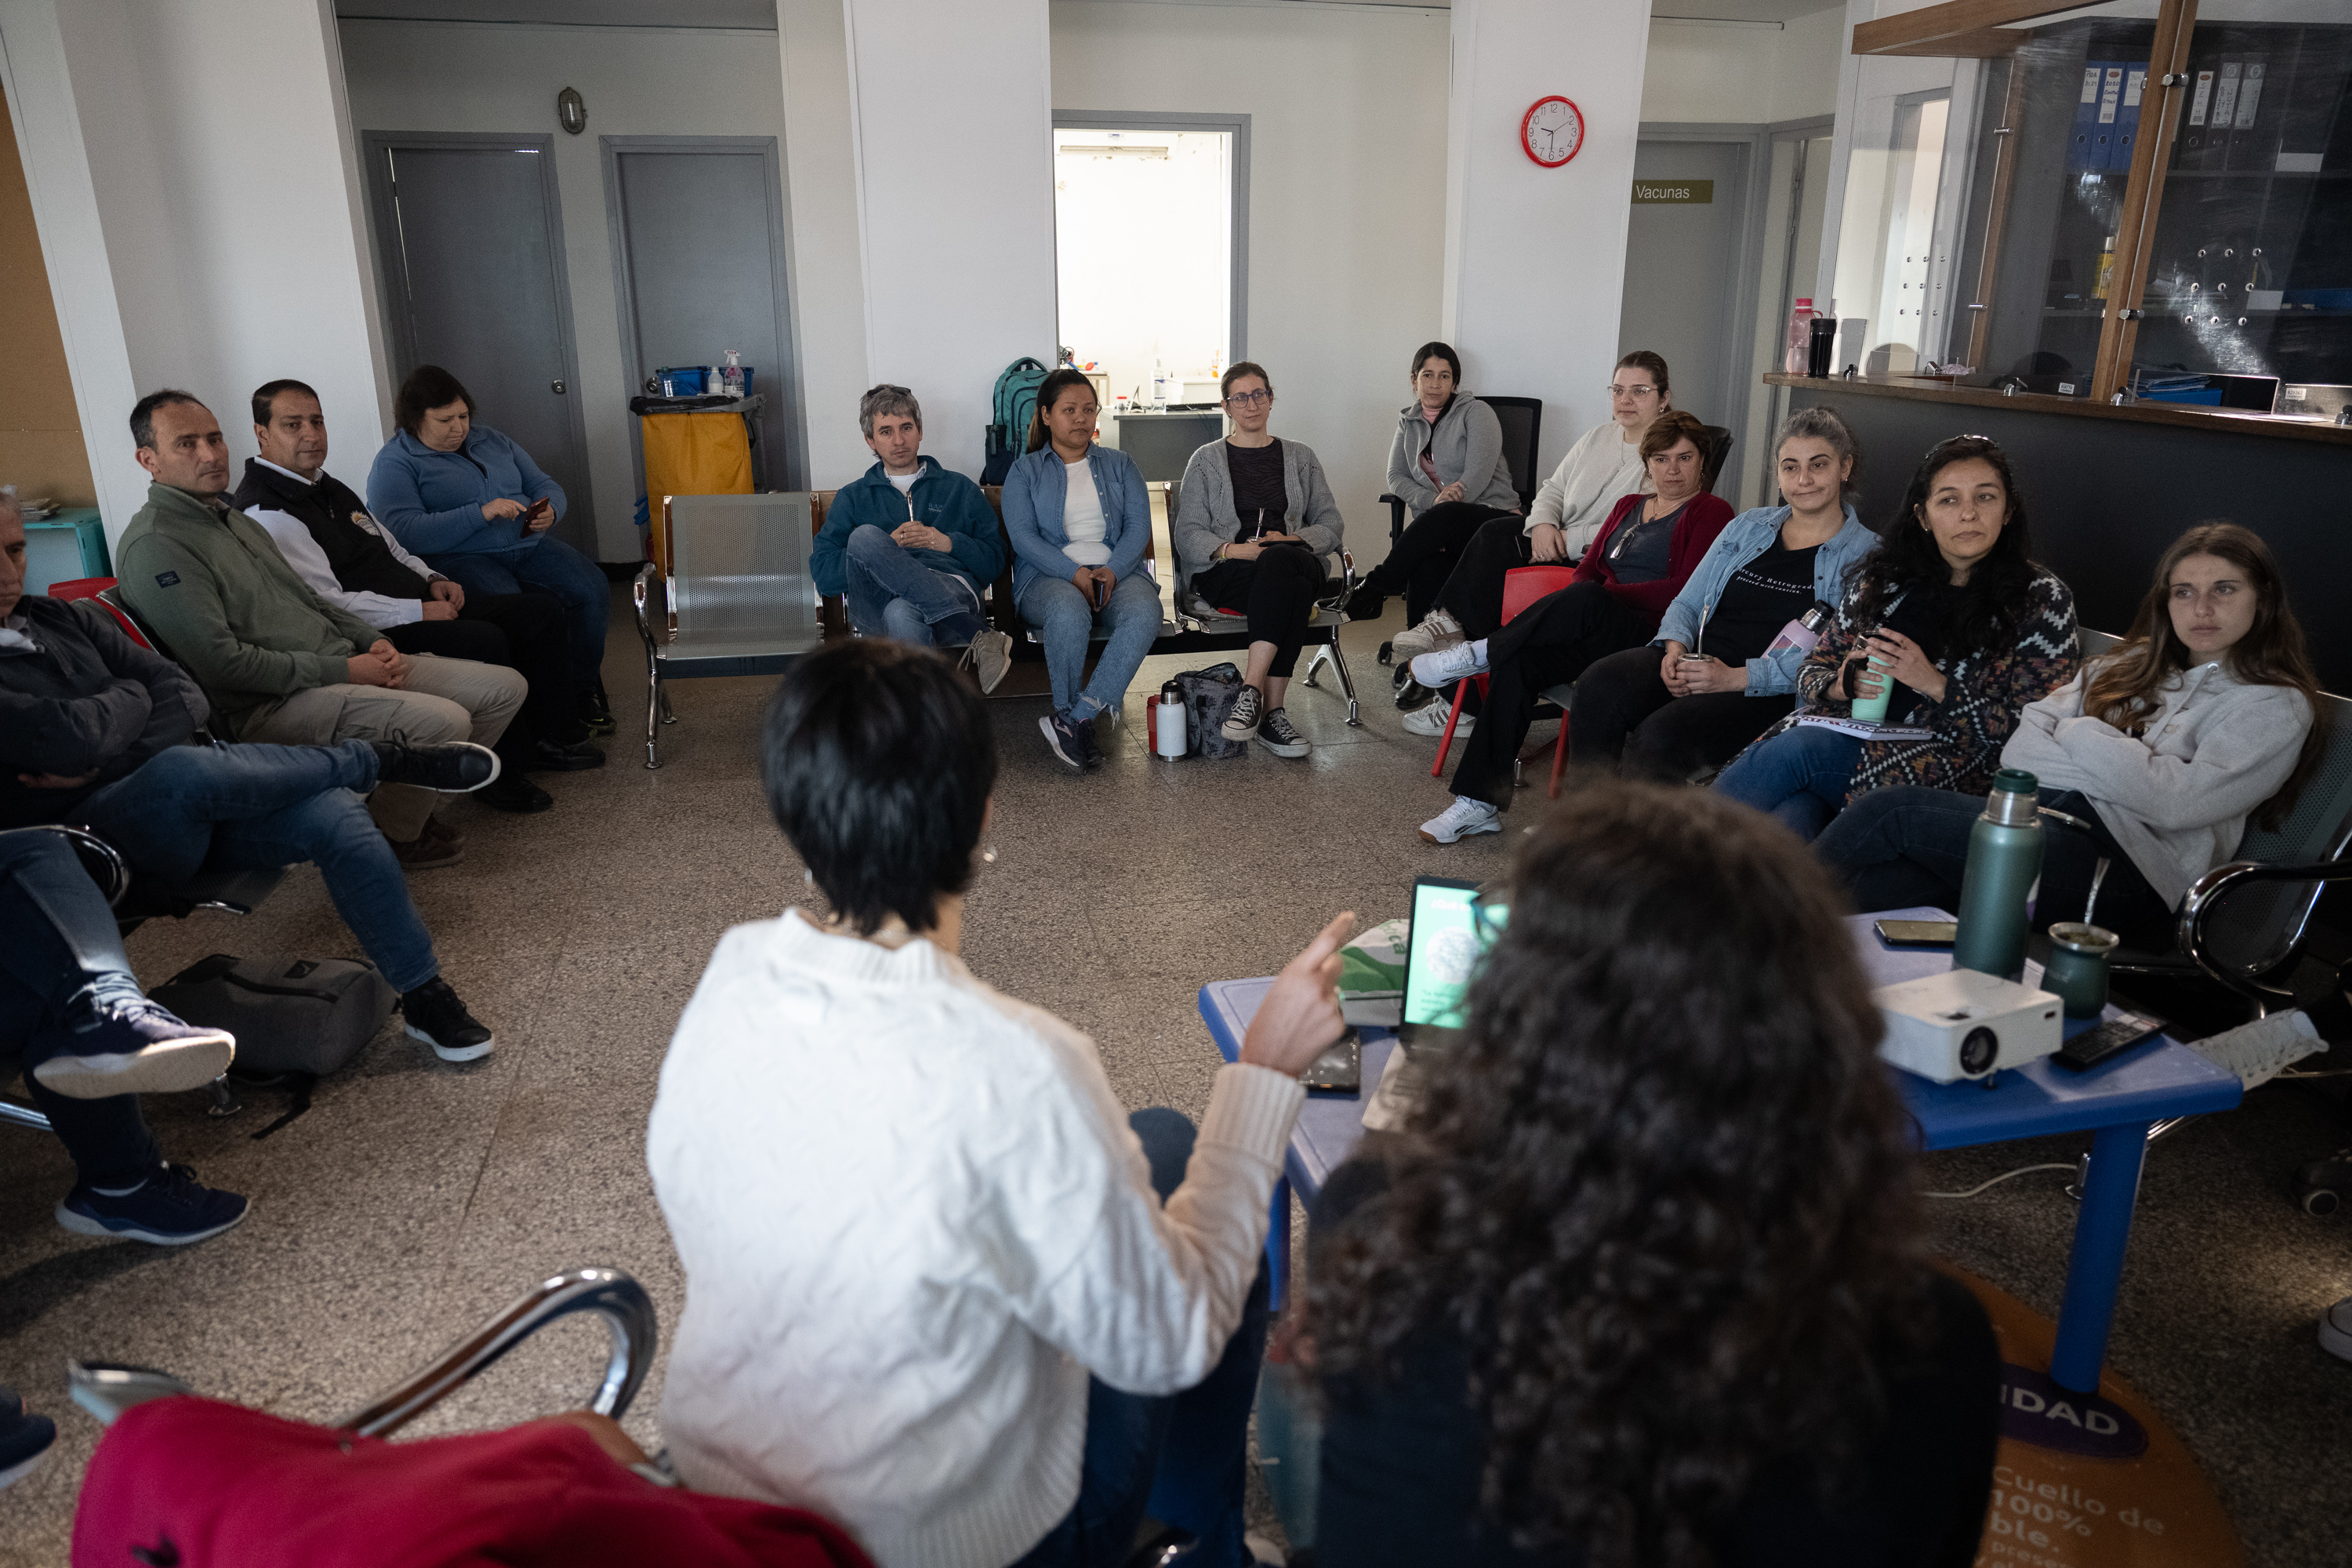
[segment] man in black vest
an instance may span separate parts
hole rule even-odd
[[[326,602],[382,630],[400,652],[470,659],[516,668],[529,681],[530,697],[497,747],[504,767],[496,788],[518,789],[532,798],[508,806],[543,810],[552,799],[521,777],[526,771],[576,771],[604,765],[604,754],[585,742],[587,731],[575,716],[581,702],[569,666],[562,605],[551,595],[530,591],[506,595],[472,595],[402,549],[367,513],[363,500],[323,470],[328,443],[321,405],[313,389],[297,380],[282,379],[263,384],[251,398],[259,458],[248,460],[233,502],[268,532],[297,574]]]

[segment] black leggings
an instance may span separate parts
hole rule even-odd
[[[1255,560],[1217,562],[1192,578],[1193,591],[1213,606],[1246,616],[1252,640],[1274,643],[1276,650],[1268,674],[1284,679],[1292,676],[1307,627],[1326,583],[1321,560],[1303,546],[1280,543],[1265,547]]]
[[[1437,595],[1436,605],[1451,613],[1469,640],[1490,636],[1502,625],[1505,576],[1513,569],[1533,564],[1531,541],[1524,530],[1524,519],[1516,513],[1507,513],[1486,521],[1461,550],[1453,571]]]
[[[1570,755],[1581,765],[1616,768],[1628,776],[1679,783],[1702,767],[1726,763],[1794,707],[1794,695],[1754,696],[1739,691],[1674,698],[1659,673],[1664,650],[1645,644],[1598,659],[1578,681],[1570,715]]]
[[[1537,602],[1488,640],[1489,686],[1479,721],[1467,738],[1456,737],[1464,751],[1453,780],[1454,793],[1507,808],[1514,787],[1513,764],[1543,690],[1578,679],[1597,658],[1639,644],[1654,633],[1654,624],[1595,582],[1576,584]]]
[[[457,620],[419,621],[391,628],[383,634],[402,653],[458,658],[514,668],[524,676],[530,688],[523,709],[498,748],[503,757],[521,758],[534,741],[561,742],[575,731],[577,710],[584,695],[576,689],[562,603],[551,595],[535,590],[510,595],[467,595]]]
[[[1494,519],[1516,514],[1475,503],[1457,501],[1433,506],[1407,526],[1386,559],[1362,580],[1358,591],[1382,596],[1402,593],[1405,595],[1408,626],[1424,619],[1455,566],[1462,552],[1482,526]]]

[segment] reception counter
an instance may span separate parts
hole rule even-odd
[[[2263,536],[2277,556],[2326,688],[2352,693],[2352,620],[2340,608],[2352,595],[2352,426],[2148,403],[2117,406],[2063,397],[2000,393],[1927,381],[1820,379],[1773,374],[1765,382],[1786,388],[1790,407],[1833,406],[1856,432],[1865,458],[1857,509],[1873,528],[1884,528],[1898,509],[1916,461],[1935,442],[1962,432],[1990,437],[2009,452],[2028,511],[2035,555],[2072,585],[2083,624],[2116,633],[2125,630],[2165,546],[2189,524],[2218,518],[2236,521]]]

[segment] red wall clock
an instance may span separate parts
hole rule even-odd
[[[1552,169],[1562,166],[1577,156],[1584,138],[1584,122],[1580,110],[1570,100],[1554,94],[1538,100],[1526,111],[1521,129],[1522,146],[1528,156],[1540,166]]]

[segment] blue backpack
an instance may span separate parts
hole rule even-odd
[[[1013,461],[1024,449],[1028,430],[1036,407],[1039,389],[1049,374],[1049,366],[1026,355],[1010,363],[995,381],[992,405],[992,421],[987,427],[985,447],[987,458],[982,478],[982,484],[1002,484]]]

